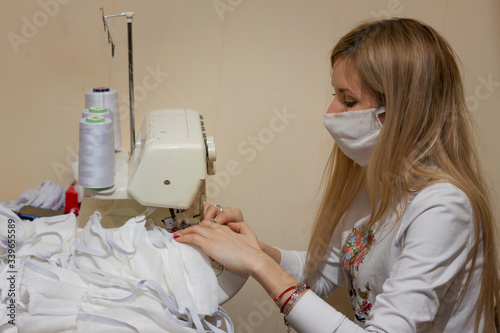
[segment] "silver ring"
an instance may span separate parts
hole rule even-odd
[[[220,211],[219,210],[219,214],[223,212],[223,210],[221,206],[222,205],[215,205],[213,206],[219,207]]]
[[[209,229],[211,227],[212,223],[217,223],[217,219],[215,218],[211,219],[211,220],[208,227]]]

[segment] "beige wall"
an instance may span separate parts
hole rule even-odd
[[[210,186],[213,202],[241,208],[245,217],[262,240],[284,248],[305,249],[313,216],[318,205],[317,191],[324,165],[333,141],[323,128],[322,115],[331,98],[329,79],[328,53],[337,38],[362,20],[388,15],[415,17],[431,24],[448,39],[462,60],[468,98],[480,131],[480,154],[489,180],[496,193],[500,190],[499,112],[500,94],[500,0],[379,0],[375,1],[319,0],[200,0],[140,1],[52,0],[26,1],[0,0],[0,86],[1,115],[0,128],[1,171],[0,176],[0,201],[17,198],[24,190],[35,187],[44,180],[52,180],[67,187],[72,180],[70,166],[77,152],[79,119],[85,91],[101,84],[119,90],[121,98],[123,144],[129,148],[126,26],[123,18],[110,21],[117,56],[111,60],[99,10],[102,5],[108,14],[134,10],[134,55],[136,95],[136,123],[138,128],[149,110],[160,108],[195,108],[205,116],[208,134],[215,136],[218,155],[217,164],[218,176],[213,177]],[[282,319],[263,290],[250,280],[240,293],[225,305],[239,332],[283,332]],[[345,306],[345,292],[340,300],[332,300]],[[277,114],[287,114],[283,121]],[[234,171],[228,163],[239,166]]]

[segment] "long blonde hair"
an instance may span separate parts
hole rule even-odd
[[[386,213],[396,213],[401,217],[401,211],[395,211],[398,205],[405,205],[409,196],[435,183],[447,182],[456,186],[467,195],[474,213],[476,234],[473,264],[476,260],[481,240],[484,248],[483,273],[475,326],[477,332],[483,313],[487,330],[494,331],[495,304],[499,299],[498,267],[495,241],[496,231],[487,188],[473,144],[471,127],[472,121],[466,102],[457,58],[450,46],[434,29],[416,20],[395,18],[362,24],[340,39],[331,54],[331,67],[340,59],[347,60],[359,74],[363,90],[380,101],[386,110],[384,124],[370,161],[365,168],[359,166],[334,146],[323,179],[327,180],[324,196],[315,222],[307,254],[306,278],[310,279],[326,254],[327,246],[336,226],[361,190],[365,187],[372,205],[371,219],[364,228],[370,228]]]

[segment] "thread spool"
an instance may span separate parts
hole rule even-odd
[[[109,110],[105,108],[92,106],[92,107],[87,108],[82,110],[82,118],[98,115],[98,116],[102,116],[109,119],[113,122],[113,116]],[[113,129],[114,131],[114,127],[113,125]]]
[[[119,107],[118,94],[117,90],[112,89],[105,87],[97,87],[85,92],[85,108],[96,107],[100,107],[108,109],[112,115],[113,125],[114,129],[114,133],[115,149],[117,150],[122,147],[121,130]]]
[[[100,190],[112,187],[114,184],[114,131],[113,122],[109,119],[102,116],[95,116],[95,115],[80,119],[79,134],[79,157],[78,182],[82,187],[93,190]]]

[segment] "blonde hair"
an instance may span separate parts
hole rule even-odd
[[[405,205],[409,196],[435,183],[446,182],[453,184],[466,194],[474,212],[476,233],[473,264],[476,260],[481,240],[484,248],[484,265],[475,326],[477,332],[483,313],[487,331],[494,331],[495,305],[499,298],[498,267],[495,240],[496,232],[486,184],[482,176],[479,161],[473,146],[471,127],[472,121],[465,99],[457,58],[450,46],[434,29],[416,20],[395,18],[362,24],[340,39],[331,54],[331,67],[340,59],[348,61],[358,72],[363,90],[377,99],[386,109],[384,124],[370,161],[364,169],[346,156],[335,145],[323,177],[326,183],[324,196],[314,225],[307,256],[306,278],[312,278],[320,262],[326,255],[327,246],[336,226],[361,190],[365,187],[372,205],[371,219],[363,228],[371,228],[385,213],[396,213],[399,219],[402,212],[395,209],[399,205]]]

